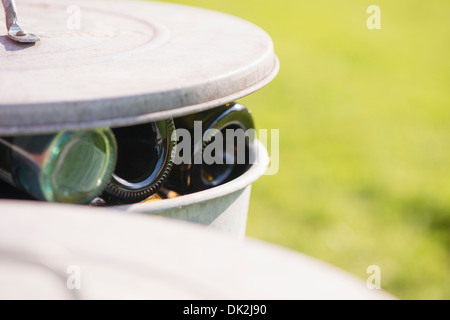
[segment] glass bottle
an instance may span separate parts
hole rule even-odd
[[[177,154],[174,167],[164,187],[181,194],[186,194],[205,190],[228,182],[242,175],[249,167],[251,163],[250,154],[250,149],[255,140],[255,128],[253,119],[249,110],[237,103],[232,103],[214,109],[174,119],[177,132],[181,129],[187,130],[190,134],[191,139],[190,143],[191,147],[189,164],[179,158],[185,159],[184,150]],[[205,161],[207,147],[215,140],[219,133],[222,137],[222,147],[218,150],[220,154],[218,158],[222,158],[222,162],[209,162]],[[244,137],[245,141],[240,145],[236,139],[227,139],[227,130],[236,131],[240,130],[249,134]],[[245,160],[238,161],[238,155],[239,149],[238,145],[244,146]],[[198,124],[202,124],[200,134],[196,133]],[[181,140],[179,147],[183,143]]]
[[[6,137],[0,138],[0,179],[19,189],[25,191],[35,199],[56,202],[83,204],[88,203],[103,190],[110,178],[114,169],[116,161],[116,144],[114,136],[109,128],[85,131],[65,132],[54,134],[27,136]]]
[[[118,159],[116,168],[111,180],[104,192],[102,196],[109,204],[127,204],[140,202],[148,198],[157,192],[169,174],[173,164],[176,147],[175,129],[173,119],[169,119],[162,121],[113,129],[117,141],[118,149]]]

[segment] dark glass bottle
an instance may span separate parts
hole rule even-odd
[[[118,159],[115,171],[110,182],[104,192],[102,196],[109,205],[137,203],[144,200],[157,192],[169,174],[172,167],[176,148],[176,144],[175,129],[173,119],[168,120],[113,129],[117,141],[118,149]]]
[[[250,165],[250,155],[249,151],[255,139],[254,130],[254,122],[250,112],[243,105],[232,103],[214,109],[191,115],[174,119],[177,130],[177,136],[181,139],[180,129],[187,130],[190,134],[190,162],[186,163],[187,157],[184,149],[177,153],[174,167],[165,185],[166,188],[181,194],[186,194],[205,190],[228,182],[242,175]],[[234,132],[248,133],[253,130],[253,134],[227,139],[227,130]],[[218,154],[214,152],[207,153],[207,148],[213,143],[217,143],[216,150],[220,149]],[[213,155],[217,159],[222,159],[222,161],[204,161],[207,154]],[[218,134],[222,136],[221,141],[216,140]],[[182,140],[179,140],[179,147],[184,144]],[[198,126],[201,121],[201,132]],[[241,152],[243,146],[243,154]]]
[[[0,199],[25,200],[33,200],[33,199],[30,195],[23,191],[16,188],[0,179]]]
[[[35,199],[56,202],[84,204],[88,203],[103,190],[110,178],[116,164],[116,144],[115,139],[110,129],[98,129],[89,131],[61,132],[57,134],[10,137],[0,138],[0,179],[21,190],[25,191]]]

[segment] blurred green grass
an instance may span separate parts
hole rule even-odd
[[[277,175],[264,177],[254,185],[248,224],[248,235],[286,246],[334,264],[366,280],[368,265],[380,265],[382,273],[382,287],[402,299],[450,299],[450,176],[450,22],[448,18],[450,2],[443,0],[418,1],[302,0],[246,0],[176,0],[172,2],[208,8],[236,15],[259,25],[272,36],[282,69],[274,82],[264,89],[242,100],[253,112],[259,128],[280,128],[280,170]],[[368,30],[366,26],[366,7],[375,3],[381,8],[382,30]]]

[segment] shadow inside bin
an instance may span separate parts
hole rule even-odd
[[[4,47],[7,52],[14,52],[24,50],[29,48],[35,46],[35,43],[19,43],[14,41],[10,39],[5,35],[1,35],[0,38],[0,44]]]
[[[1,199],[20,200],[33,200],[31,197],[24,192],[21,191],[0,180],[0,201]]]

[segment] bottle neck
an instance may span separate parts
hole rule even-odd
[[[240,104],[232,103],[206,111],[181,118],[175,119],[176,128],[190,131],[191,143],[191,154],[190,163],[182,162],[187,159],[177,151],[177,157],[175,161],[178,165],[174,167],[173,172],[169,178],[167,187],[181,194],[191,193],[211,188],[232,180],[247,170],[249,165],[249,146],[253,141],[251,136],[246,137],[245,133],[250,129],[254,129],[254,123],[250,112]],[[235,137],[228,137],[227,130],[236,133],[239,129],[242,133],[235,144]],[[199,131],[199,120],[201,124]]]
[[[168,120],[121,128],[113,129],[118,145],[118,160],[116,168],[111,180],[103,195],[109,204],[115,204],[134,203],[142,201],[146,199],[158,191],[161,186],[165,181],[172,167],[176,141],[172,141],[172,135],[175,129],[172,118]]]
[[[110,129],[99,129],[90,131],[64,132],[52,135],[21,136],[17,137],[0,139],[0,163],[1,173],[0,178],[16,187],[25,191],[36,199],[57,202],[77,203],[81,204],[88,203],[104,189],[112,174],[116,159],[116,142]]]

